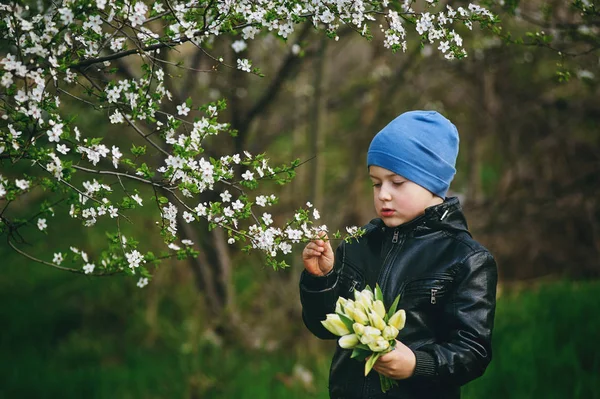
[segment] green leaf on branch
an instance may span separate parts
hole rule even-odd
[[[137,157],[142,156],[146,153],[146,146],[137,146],[134,144],[132,144],[131,153]]]
[[[137,172],[141,173],[142,175],[143,176],[149,179],[151,179],[154,175],[155,173],[152,171],[150,169],[146,163],[143,163],[137,170]]]

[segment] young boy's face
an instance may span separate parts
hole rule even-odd
[[[443,202],[443,200],[421,186],[405,178],[379,166],[369,166],[369,173],[373,184],[374,204],[378,215],[388,227],[395,227],[412,220],[423,213],[426,208]]]

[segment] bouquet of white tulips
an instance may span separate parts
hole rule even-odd
[[[341,348],[353,350],[351,357],[361,361],[366,359],[365,368],[365,377],[370,372],[374,364],[380,356],[393,350],[396,343],[395,339],[399,332],[404,326],[406,317],[404,310],[396,310],[400,297],[397,297],[387,313],[383,301],[383,294],[378,284],[374,293],[368,285],[363,291],[354,291],[354,300],[339,297],[336,304],[335,314],[327,314],[326,320],[322,321],[323,326],[332,333],[341,337],[338,342]],[[381,390],[385,392],[397,385],[396,381],[380,374]]]

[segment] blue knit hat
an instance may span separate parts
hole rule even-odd
[[[374,165],[387,169],[427,189],[438,196],[444,198],[456,171],[455,164],[458,153],[459,141],[458,131],[450,121],[436,111],[412,111],[401,114],[380,131],[373,139],[368,150],[367,161],[368,166]]]

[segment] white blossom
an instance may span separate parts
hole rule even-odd
[[[185,221],[188,223],[192,222],[194,219],[194,215],[186,211],[184,211],[182,215]]]
[[[143,256],[139,251],[135,250],[132,251],[125,254],[129,266],[132,270],[139,267],[141,263],[145,263],[146,262],[143,257]]]
[[[225,190],[224,192],[220,194],[220,196],[223,202],[228,202],[230,201],[232,197],[228,190]]]
[[[46,229],[47,227],[46,219],[42,218],[38,218],[37,225],[38,229],[42,231]]]
[[[137,194],[135,194],[131,196],[132,199],[141,206],[142,206],[142,198]]]
[[[52,262],[57,265],[60,265],[63,261],[63,257],[62,253],[58,252],[59,253],[54,253],[53,257],[53,261]]]
[[[250,60],[246,59],[238,59],[237,62],[237,68],[240,70],[247,72],[251,72],[251,64]]]
[[[239,199],[232,203],[232,208],[236,211],[238,211],[244,208],[244,205]]]
[[[262,219],[265,224],[268,225],[272,224],[273,223],[272,216],[268,213],[263,213]]]
[[[449,49],[450,48],[449,43],[448,41],[442,41],[444,42],[440,42],[440,44],[438,48],[442,53],[446,53]]]
[[[247,45],[245,41],[243,40],[237,40],[233,42],[231,46],[233,50],[237,53],[238,53],[246,49],[247,47]]]
[[[113,161],[113,165],[116,170],[117,170],[119,161],[122,156],[122,154],[117,146],[113,146],[111,151],[112,153]]]
[[[117,108],[114,113],[110,115],[109,119],[111,124],[123,123],[125,120],[123,116]]]
[[[148,283],[148,278],[144,277],[141,277],[138,281],[136,285],[137,285],[137,287],[141,288],[145,287]]]
[[[83,267],[85,274],[89,274],[93,273],[93,272],[95,268],[95,264],[91,263],[86,263]]]
[[[177,106],[178,115],[180,115],[187,116],[190,110],[190,108],[184,103],[182,104]]]
[[[26,190],[30,187],[30,183],[28,180],[24,179],[16,179],[15,182],[16,186],[20,189],[22,190]]]
[[[70,148],[63,144],[57,144],[57,151],[62,154],[65,155],[70,151]]]
[[[279,245],[279,250],[280,248],[283,254],[287,254],[292,252],[292,245],[286,242],[281,242]]]

